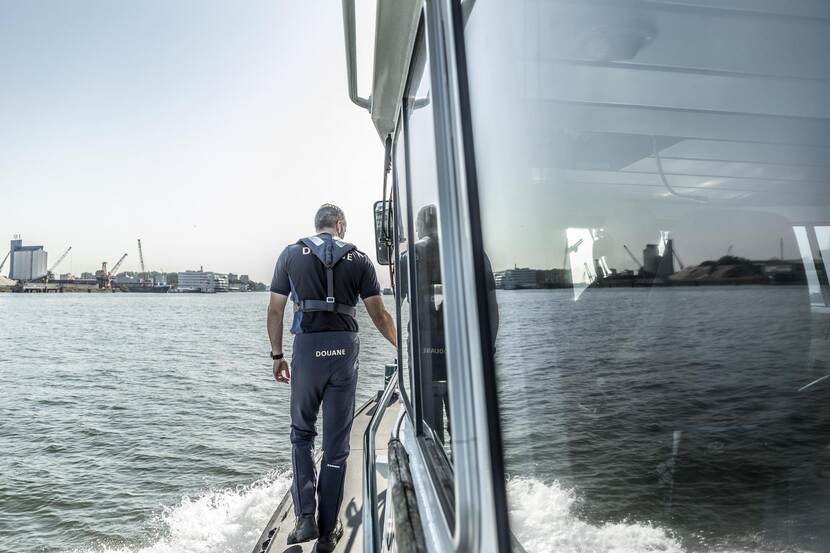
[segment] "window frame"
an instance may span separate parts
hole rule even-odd
[[[394,226],[393,238],[394,242],[394,285],[397,292],[395,295],[396,301],[397,347],[398,363],[397,377],[399,389],[406,413],[411,422],[415,422],[413,409],[414,405],[411,395],[414,391],[413,383],[415,379],[414,364],[406,356],[404,345],[404,333],[402,324],[401,297],[402,284],[400,264],[400,238],[399,231],[403,224],[407,224],[409,208],[407,201],[407,213],[402,213],[401,210],[398,169],[398,142],[403,140],[402,147],[406,150],[406,141],[400,125],[396,130],[394,139],[391,146],[392,170],[392,186],[391,193],[393,210]],[[405,387],[403,365],[408,362],[409,388]],[[410,304],[410,322],[412,317],[411,301],[407,299]],[[409,231],[407,227],[407,244],[409,244]],[[412,281],[407,274],[407,284]],[[408,289],[406,298],[410,298],[410,293]],[[404,165],[401,169],[406,171],[404,159]]]
[[[465,25],[474,7],[474,0],[464,2],[453,0],[443,0],[439,15],[443,17],[448,33],[452,37],[451,51],[447,54],[453,58],[457,115],[456,119],[459,144],[463,158],[458,168],[463,176],[466,189],[467,215],[469,222],[469,235],[472,251],[472,273],[478,320],[479,343],[481,364],[478,375],[483,386],[484,415],[486,419],[488,459],[481,459],[490,465],[490,492],[494,507],[493,512],[496,550],[505,553],[512,551],[512,541],[510,528],[502,434],[496,377],[495,359],[490,345],[494,342],[490,309],[488,265],[484,252],[483,227],[481,215],[472,124],[472,111],[466,58]]]
[[[469,12],[473,2],[465,2],[464,6],[457,0],[435,0],[426,3],[425,15],[433,96],[440,200],[439,223],[445,248],[441,259],[445,301],[451,304],[449,309],[445,308],[445,331],[454,347],[448,349],[448,375],[452,374],[457,381],[450,391],[450,404],[458,446],[454,451],[456,467],[466,474],[455,475],[457,522],[454,537],[456,550],[493,550],[509,553],[511,546],[501,433],[492,350],[488,291],[472,134],[471,113],[464,46],[464,10]]]
[[[430,71],[439,206],[439,227],[442,238],[441,266],[445,306],[444,317],[447,344],[447,377],[454,382],[450,387],[450,409],[453,422],[453,471],[451,509],[440,498],[442,486],[440,475],[427,463],[431,485],[427,487],[436,496],[421,499],[428,502],[436,499],[447,520],[447,529],[456,551],[477,550],[511,552],[501,436],[492,353],[484,344],[491,344],[487,281],[472,141],[471,113],[464,52],[462,5],[456,0],[432,0],[422,9],[405,84],[398,125],[404,131],[396,140],[404,139],[404,182],[396,181],[396,194],[407,194],[405,218],[410,239],[414,235],[411,200],[410,155],[411,142],[405,110],[406,95],[411,89],[413,62],[422,51],[428,56],[425,69]],[[414,354],[410,371],[415,443],[422,458],[436,459],[437,449],[445,453],[422,423],[420,358]],[[417,325],[417,306],[410,300],[410,324]],[[410,295],[414,279],[414,263],[407,263]],[[417,329],[413,336],[413,351],[419,352]]]

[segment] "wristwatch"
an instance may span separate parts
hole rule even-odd
[[[284,354],[282,353],[278,353],[270,352],[270,355],[273,360],[279,360],[284,358]]]

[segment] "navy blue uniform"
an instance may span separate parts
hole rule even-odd
[[[322,299],[326,297],[326,277],[324,265],[304,244],[298,243],[287,246],[279,256],[269,291],[292,297],[291,301],[296,304],[302,299]],[[380,295],[381,291],[374,266],[366,254],[355,248],[334,266],[334,292],[338,302],[350,305],[356,305],[359,297],[363,299],[373,296]],[[295,334],[315,332],[345,331],[358,332],[357,320],[350,316],[332,312],[295,312],[291,332]],[[330,235],[323,233],[318,237],[331,239]]]
[[[335,310],[323,310],[327,296],[345,312],[356,305],[359,297],[364,299],[381,293],[374,267],[367,255],[347,244],[322,233],[286,248],[277,261],[271,287],[272,292],[289,296],[296,307],[309,302],[324,303],[319,309],[295,310],[291,332],[295,335],[291,365],[291,432],[293,480],[291,489],[295,515],[318,515],[319,534],[326,535],[334,529],[342,500],[344,481],[354,409],[359,350],[358,326],[354,316]],[[318,480],[313,456],[316,420],[322,403],[323,414],[323,456]],[[342,256],[331,268],[333,297],[329,296],[328,274],[323,260],[339,249]]]

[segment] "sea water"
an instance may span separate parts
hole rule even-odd
[[[0,552],[154,553],[248,552],[290,484],[288,387],[273,382],[265,328],[266,293],[204,295],[16,295],[0,295]],[[568,479],[559,479],[555,468],[508,475],[511,530],[528,552],[621,553],[685,551],[681,540],[668,526],[646,520],[599,521],[581,515],[583,492]],[[395,356],[360,308],[359,321],[363,329],[358,404],[374,395],[383,385],[383,366]],[[508,342],[525,333],[526,319],[509,306],[532,300],[525,292],[501,292],[500,363],[510,362]],[[521,432],[527,421],[519,420],[505,432]],[[752,550],[713,545],[710,551]],[[555,458],[555,442],[546,453]]]
[[[265,323],[268,295],[263,293],[193,294],[0,294],[0,552],[91,551],[208,553],[249,551],[289,484],[289,387],[274,382]],[[394,350],[376,332],[362,307],[358,314],[363,331],[358,405],[383,388],[384,364],[394,360]]]

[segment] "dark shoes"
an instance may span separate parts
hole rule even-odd
[[[316,551],[320,553],[331,553],[344,533],[342,523],[338,520],[336,526],[328,535],[320,536],[316,520],[313,515],[305,515],[297,517],[294,528],[287,536],[287,545],[302,543],[319,538],[317,544]]]
[[[332,530],[327,536],[322,536],[318,539],[316,551],[320,553],[328,553],[332,552],[344,533],[342,523],[338,520],[334,530]]]
[[[316,520],[314,515],[302,515],[304,516],[297,517],[294,529],[288,534],[287,541],[288,545],[310,541],[319,537],[319,532]]]

